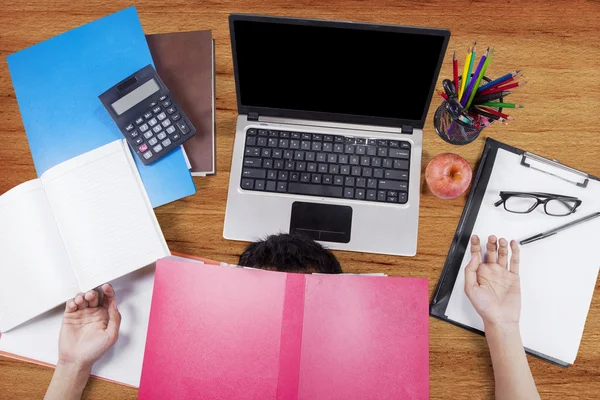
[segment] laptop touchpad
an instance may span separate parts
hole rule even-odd
[[[292,207],[290,226],[290,233],[303,233],[315,240],[330,242],[347,243],[350,241],[353,209],[349,206],[343,206],[301,202],[293,202]]]

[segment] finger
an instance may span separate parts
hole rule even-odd
[[[497,262],[497,240],[496,236],[492,235],[490,236],[489,236],[486,248],[487,249],[486,262],[486,263],[491,264],[493,264]]]
[[[113,297],[108,307],[109,321],[107,327],[107,332],[110,344],[111,345],[115,343],[118,338],[118,334],[121,322],[121,315],[118,310],[116,301]]]
[[[510,243],[510,245],[512,253],[510,261],[510,271],[515,274],[519,276],[520,262],[520,249],[517,242],[513,239]]]
[[[480,241],[479,237],[477,235],[473,235],[471,238],[471,257],[474,258],[478,258],[479,263],[483,262],[482,261],[482,253]]]
[[[471,288],[477,285],[477,270],[481,260],[481,249],[479,243],[479,239],[476,235],[471,238],[471,259],[465,268],[465,292],[468,293]],[[473,250],[475,247],[475,251]]]
[[[88,304],[84,297],[84,293],[80,293],[75,296],[74,300],[76,304],[78,309],[81,310],[87,308]]]
[[[502,238],[498,241],[498,263],[501,267],[506,268],[508,268],[508,257],[509,253],[508,246],[508,242],[506,239]]]
[[[87,302],[89,307],[97,307],[99,302],[99,296],[97,291],[95,290],[91,290],[87,292],[86,292],[84,297]]]
[[[71,313],[77,311],[77,305],[74,300],[75,299],[71,299],[66,302],[65,313]]]
[[[103,306],[105,307],[109,307],[112,301],[115,300],[115,292],[113,288],[110,284],[103,284],[101,288],[103,292]]]

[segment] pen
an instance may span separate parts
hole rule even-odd
[[[526,244],[552,236],[561,231],[565,230],[569,228],[583,223],[598,217],[600,216],[600,212],[594,213],[579,219],[553,229],[530,237],[519,242],[522,245]]]
[[[473,104],[478,104],[487,102],[497,100],[506,96],[510,95],[512,93],[509,91],[501,91],[503,92],[499,92],[481,96],[475,97],[473,100]]]

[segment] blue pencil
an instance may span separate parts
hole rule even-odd
[[[479,87],[478,92],[480,92],[493,87],[499,85],[503,82],[517,75],[520,71],[521,70],[517,70],[515,71],[507,74],[488,83],[484,85]]]

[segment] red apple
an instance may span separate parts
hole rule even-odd
[[[450,199],[455,198],[463,194],[469,186],[472,178],[472,170],[468,162],[458,155],[451,153],[444,153],[436,156],[430,161],[426,169],[426,181],[430,189],[435,196],[444,199]]]

